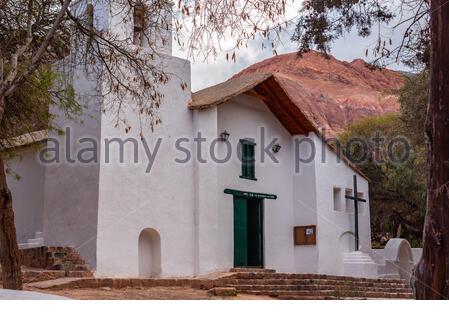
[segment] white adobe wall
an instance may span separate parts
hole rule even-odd
[[[225,269],[233,266],[233,195],[223,194],[226,188],[244,191],[272,194],[279,196],[277,200],[264,200],[264,226],[265,266],[283,272],[296,272],[293,251],[293,182],[292,178],[293,166],[291,136],[263,102],[253,97],[241,95],[218,107],[218,126],[217,135],[225,129],[231,134],[229,140],[233,148],[232,162],[218,166],[218,221],[219,231],[218,235],[219,269]],[[237,157],[236,152],[239,140],[243,138],[253,138],[256,143],[256,166],[255,173],[257,181],[241,179],[241,162]],[[260,152],[262,145],[260,138],[260,130],[262,126],[266,128],[267,146],[273,137],[278,137],[278,142],[282,147],[277,156],[280,163],[275,165],[267,158],[265,164],[260,164]],[[224,156],[226,146],[222,143],[217,143],[217,156],[220,158]]]
[[[65,145],[69,135],[60,135],[54,132],[49,132],[48,148],[55,148],[55,141],[60,145],[60,162],[46,165],[45,185],[44,216],[43,228],[45,245],[52,246],[74,246],[94,270],[96,266],[96,246],[99,176],[99,163],[81,164],[77,161],[72,163],[66,159],[66,155],[69,151],[71,159],[75,157],[76,153],[83,146],[75,142],[84,137],[93,138],[99,140],[101,123],[99,117],[102,99],[96,90],[96,82],[87,78],[83,68],[74,71],[73,86],[76,90],[79,103],[85,108],[79,119],[75,121],[66,118],[57,106],[50,106],[50,112],[56,116],[55,122],[59,128],[64,129],[68,127],[71,129],[71,142],[68,149]]]
[[[315,134],[310,135],[314,139],[318,156],[315,160],[316,189],[318,237],[317,242],[319,250],[319,267],[318,272],[324,274],[330,274],[343,275],[343,252],[354,251],[354,237],[347,232],[354,232],[354,214],[353,210],[346,210],[345,201],[345,189],[353,189],[353,175],[356,174],[358,182],[358,190],[368,202],[360,205],[359,216],[359,228],[360,250],[366,253],[371,253],[371,234],[369,204],[369,194],[368,181],[345,164],[343,160],[338,163],[336,154],[327,147],[323,148],[323,142]],[[334,206],[333,191],[334,187],[342,189],[341,197],[342,211],[335,211]],[[324,150],[325,158],[324,163],[321,155],[321,150]],[[354,203],[350,201],[351,205]]]
[[[73,15],[83,17],[85,14],[87,5],[91,3],[94,7],[93,22],[96,29],[100,31],[104,31],[109,30],[116,40],[133,39],[133,12],[129,7],[125,7],[126,3],[122,1],[100,0],[74,0],[70,7]],[[143,47],[150,47],[148,41],[153,42],[155,50],[159,53],[168,55],[172,55],[172,10],[167,7],[167,11],[162,13],[157,17],[158,21],[153,23],[153,26],[157,25],[157,30],[147,30],[146,34],[152,38],[144,40]],[[152,0],[142,0],[146,3],[151,5]],[[173,3],[167,3],[167,6],[173,6]],[[150,18],[153,16],[152,13],[147,13]]]
[[[7,182],[13,197],[13,208],[14,212],[17,237],[18,243],[23,243],[30,239],[35,239],[35,232],[42,232],[43,228],[44,187],[45,168],[38,160],[39,153],[42,149],[42,144],[22,149],[18,149],[14,157],[7,159],[7,167],[13,172],[7,176]],[[18,174],[19,179],[15,178]]]
[[[50,111],[57,116],[57,124],[62,128],[71,127],[73,141],[86,137],[93,138],[99,142],[100,162],[86,165],[65,162],[47,167],[45,187],[44,220],[43,226],[46,245],[74,246],[98,274],[112,276],[121,275],[138,276],[138,240],[140,232],[146,227],[155,229],[161,234],[163,275],[192,275],[193,263],[192,235],[193,225],[193,200],[185,193],[193,188],[192,170],[183,171],[179,167],[175,169],[163,161],[155,164],[151,177],[145,173],[147,163],[141,163],[134,167],[118,166],[103,166],[100,172],[100,164],[104,159],[104,144],[100,143],[106,138],[129,138],[130,134],[125,137],[123,128],[115,129],[113,121],[106,115],[100,114],[100,109],[107,105],[100,92],[101,87],[97,81],[87,77],[82,67],[74,72],[73,83],[81,104],[85,108],[79,122],[66,119],[54,105]],[[147,133],[146,138],[153,142],[159,135],[165,138],[159,154],[174,155],[169,143],[179,134],[191,136],[191,116],[186,106],[191,94],[188,87],[183,93],[180,87],[181,79],[190,85],[190,67],[189,62],[161,54],[158,58],[163,60],[159,63],[173,79],[162,91],[165,95],[165,100],[161,110],[161,118],[165,124],[158,126],[154,134]],[[94,1],[94,25],[99,30],[108,30],[119,36],[130,36],[129,32],[132,28],[132,17],[124,17],[115,13],[117,8],[110,9],[109,1]],[[87,2],[82,0],[74,3],[72,7],[76,15],[84,15]],[[66,137],[53,134],[49,138],[59,141],[64,159]],[[127,118],[134,129],[138,129],[138,120],[131,114]],[[160,49],[162,53],[171,53],[171,36],[168,31],[169,42],[165,47]],[[188,185],[178,193],[171,191],[183,183]],[[71,155],[75,154],[81,145],[71,146]],[[141,147],[138,155],[146,155]],[[179,260],[173,259],[168,260],[167,257],[180,257]],[[191,251],[192,255],[181,255],[187,251]],[[175,220],[179,228],[173,227]],[[158,159],[169,159],[162,156]]]
[[[163,12],[159,15],[154,15],[152,11],[145,14],[151,19],[153,16],[156,21],[148,22],[148,25],[153,26],[155,30],[146,29],[146,36],[151,39],[143,39],[142,47],[147,48],[151,46],[157,53],[171,55],[172,53],[172,18],[171,9],[167,8],[167,12]],[[117,34],[119,38],[126,39],[133,39],[133,27],[134,23],[133,16],[133,11],[125,8],[126,2],[116,2],[108,0],[102,0],[100,5],[96,4],[94,5],[99,7],[101,13],[106,12],[110,21],[111,30],[113,30]],[[112,3],[110,12],[104,11],[103,8],[108,6],[108,2]],[[151,8],[151,3],[154,0],[145,0],[141,3],[147,3]],[[173,4],[166,4],[172,7]]]
[[[295,170],[293,177],[293,194],[294,226],[302,226],[317,225],[317,183],[316,164],[314,160],[309,162],[305,163],[297,163],[298,171]],[[295,264],[295,272],[300,273],[318,273],[318,245],[306,245],[304,246],[294,246]],[[309,158],[312,154],[312,148],[309,142],[311,137],[303,135],[295,135],[293,138],[293,148],[295,148],[295,144],[298,143],[298,158],[303,159]],[[318,228],[318,234],[320,233]]]
[[[76,93],[78,102],[82,108],[82,115],[76,119],[68,119],[58,106],[54,105],[50,107],[50,113],[56,116],[55,121],[56,126],[65,131],[68,126],[71,131],[70,147],[67,147],[67,135],[60,135],[54,132],[49,132],[48,148],[54,148],[54,141],[58,141],[60,148],[60,162],[56,164],[46,165],[44,213],[44,244],[51,246],[74,246],[94,271],[96,267],[96,250],[99,174],[99,163],[81,164],[77,160],[73,163],[67,160],[66,154],[70,153],[72,158],[82,146],[76,143],[80,138],[92,138],[99,141],[101,124],[100,110],[103,103],[100,87],[96,78],[91,69],[87,68],[90,74],[86,73],[86,68],[80,64],[69,77]],[[76,16],[84,17],[87,3],[92,3],[94,7],[94,27],[98,30],[107,30],[110,20],[109,0],[94,1],[80,0],[74,2],[71,6],[72,13]],[[72,57],[70,55],[67,60],[57,63],[54,67],[56,71],[67,73],[69,69],[65,65],[70,63]],[[83,48],[78,46],[75,57],[80,58]]]
[[[227,188],[239,190],[274,194],[278,195],[278,200],[265,200],[265,266],[286,272],[338,274],[342,274],[342,255],[345,250],[352,250],[353,241],[349,242],[349,248],[341,248],[340,239],[345,232],[353,230],[354,213],[334,212],[333,205],[333,187],[342,187],[344,197],[344,188],[352,189],[354,171],[343,162],[337,163],[335,154],[328,147],[323,148],[322,141],[313,133],[308,135],[315,146],[316,154],[314,161],[307,164],[301,163],[299,173],[294,173],[294,140],[305,136],[291,136],[270,111],[264,103],[253,97],[242,95],[209,112],[207,117],[214,118],[216,111],[218,119],[217,135],[225,129],[231,134],[230,141],[235,151],[239,139],[247,137],[256,139],[256,158],[261,146],[258,129],[263,125],[267,130],[267,142],[273,137],[278,137],[282,148],[278,156],[280,164],[267,163],[263,165],[256,160],[256,181],[240,179],[241,163],[234,154],[231,164],[218,165],[218,200],[219,210],[218,223],[219,229],[218,252],[219,269],[225,269],[233,265],[233,196],[223,194],[223,190]],[[318,240],[316,246],[293,246],[293,226],[317,225]],[[371,249],[369,206],[368,201],[359,217],[360,241],[362,250],[368,253]],[[368,182],[362,177],[358,175],[359,191],[368,199]],[[217,154],[220,159],[225,153],[225,144],[217,143]],[[300,145],[301,156],[307,155],[310,144],[304,143]],[[322,163],[322,149],[326,157],[326,162]]]
[[[105,164],[105,153],[101,154],[101,166],[99,175],[98,216],[97,259],[97,276],[138,276],[138,241],[140,233],[146,228],[151,228],[159,232],[161,247],[161,276],[189,276],[194,274],[195,265],[194,260],[195,253],[194,244],[194,197],[193,160],[183,166],[173,161],[177,158],[182,158],[183,154],[175,149],[175,140],[180,137],[192,137],[193,125],[192,114],[187,107],[190,96],[190,65],[188,61],[165,55],[163,62],[167,72],[177,76],[172,76],[170,82],[161,88],[164,98],[158,114],[163,123],[156,126],[153,133],[148,127],[144,127],[143,134],[153,152],[158,139],[163,138],[155,161],[150,173],[146,173],[147,163],[144,149],[139,136],[139,124],[136,115],[128,109],[124,109],[124,116],[133,128],[127,135],[123,128],[116,128],[112,115],[108,114],[102,116],[101,140],[103,151],[105,139],[118,138],[135,138],[138,142],[139,163],[133,163],[133,152],[132,143],[125,148],[125,164],[119,164],[117,144],[111,144],[111,163]],[[180,81],[184,81],[189,85],[185,91],[181,90]],[[184,145],[192,151],[192,142]]]
[[[210,155],[210,143],[217,138],[218,127],[218,119],[217,108],[211,108],[206,110],[198,111],[193,111],[193,136],[197,136],[199,132],[203,138],[207,140],[200,149],[199,145],[195,144],[194,149],[193,165],[194,175],[194,187],[192,191],[194,198],[194,244],[195,274],[202,274],[215,271],[219,268],[219,260],[223,255],[219,244],[222,239],[218,236],[220,228],[220,213],[218,200],[220,196],[217,192],[219,181],[219,166],[212,161]],[[201,154],[201,159],[205,159],[208,163],[201,163],[198,154]]]

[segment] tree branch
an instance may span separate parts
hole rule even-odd
[[[35,71],[40,65],[39,63],[56,33],[62,21],[71,2],[71,0],[64,0],[64,1],[52,27],[48,32],[44,40],[37,51],[34,55],[27,69],[8,87],[1,90],[0,95],[4,98],[8,97],[15,91],[17,87],[25,81],[29,76],[35,72]]]

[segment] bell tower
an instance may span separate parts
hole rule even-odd
[[[139,236],[143,230],[155,230],[160,236],[161,267],[150,268],[166,274],[176,274],[178,265],[187,264],[193,271],[193,265],[188,261],[171,264],[164,261],[164,256],[178,256],[177,252],[167,254],[167,243],[165,239],[172,239],[185,244],[185,250],[193,252],[191,222],[186,222],[175,237],[169,234],[175,220],[193,217],[193,213],[179,210],[180,207],[193,208],[193,201],[189,188],[180,189],[174,196],[174,200],[166,201],[170,189],[181,181],[191,181],[193,168],[191,164],[180,166],[168,160],[177,158],[177,152],[173,147],[176,137],[188,137],[192,135],[193,128],[191,111],[187,107],[191,98],[190,85],[191,81],[190,62],[172,55],[171,27],[172,3],[167,0],[75,0],[70,10],[73,15],[83,21],[83,25],[113,41],[122,48],[129,49],[128,54],[150,54],[152,63],[167,74],[167,81],[154,83],[161,98],[155,111],[160,122],[151,130],[145,121],[151,122],[150,117],[141,116],[137,99],[121,99],[120,93],[112,91],[107,76],[103,76],[104,65],[92,59],[78,61],[89,56],[83,53],[92,42],[88,34],[72,35],[72,53],[67,60],[74,67],[60,69],[67,75],[82,111],[78,119],[71,119],[55,104],[50,107],[56,126],[65,131],[64,135],[54,132],[49,133],[48,146],[53,149],[57,143],[61,162],[48,165],[45,170],[44,213],[43,222],[44,244],[50,246],[74,246],[88,264],[98,275],[111,276],[139,276]],[[118,80],[128,81],[126,57],[122,66],[113,59],[108,66],[114,70]],[[151,150],[156,150],[158,141],[162,141],[151,172],[147,172],[148,164],[143,138]],[[80,151],[85,145],[87,138],[95,147],[93,161],[80,161]],[[134,130],[127,131],[124,126],[116,126],[116,101],[124,102],[119,116]],[[137,82],[135,91],[140,99],[152,91]],[[159,259],[157,254],[142,256],[155,261]],[[185,276],[194,273],[186,269]],[[134,154],[138,154],[138,161],[134,160]],[[150,266],[147,260],[142,266]],[[174,243],[168,246],[176,248]]]
[[[78,0],[72,4],[71,9],[73,15],[83,20],[86,25],[91,27],[100,32],[107,32],[114,39],[120,41],[125,41],[129,44],[148,49],[156,53],[170,55],[172,54],[172,11],[173,3],[169,0],[132,0],[128,1],[122,0],[117,1],[103,0]]]

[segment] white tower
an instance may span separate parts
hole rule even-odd
[[[59,110],[58,106],[52,106],[51,111],[56,117],[57,126],[67,131],[65,135],[50,134],[48,148],[59,149],[59,164],[50,163],[46,168],[43,228],[45,245],[74,246],[97,274],[112,276],[137,276],[144,271],[152,274],[179,275],[181,266],[186,275],[193,274],[193,261],[185,261],[187,255],[180,255],[174,242],[182,243],[181,250],[193,250],[193,212],[193,201],[190,193],[190,187],[173,189],[181,183],[190,183],[193,172],[191,165],[180,167],[172,161],[177,155],[173,147],[176,138],[193,134],[191,115],[187,107],[190,96],[190,62],[171,56],[171,37],[170,10],[158,16],[150,14],[160,20],[156,23],[147,19],[149,13],[142,13],[141,7],[123,8],[127,1],[81,0],[74,3],[71,10],[77,16],[88,20],[96,30],[113,35],[117,41],[128,41],[130,46],[139,50],[150,50],[149,46],[158,47],[154,63],[165,72],[169,79],[167,83],[157,85],[157,91],[163,95],[157,114],[161,121],[152,131],[144,125],[140,131],[141,119],[135,112],[138,107],[133,99],[125,100],[119,115],[132,130],[124,130],[123,121],[117,126],[115,107],[110,107],[115,97],[108,92],[104,80],[89,74],[90,67],[82,63],[74,69],[70,77],[79,102],[84,109],[78,122],[67,118]],[[153,252],[159,252],[159,259],[152,254],[139,255],[139,242],[142,237],[142,248],[152,248]],[[157,149],[157,157],[153,162],[149,173],[148,148],[153,151]],[[146,28],[154,28],[159,22],[166,22],[158,27],[159,32],[142,32]],[[82,153],[89,146],[96,151]],[[140,92],[145,93],[146,88],[139,88]],[[148,239],[141,235],[152,235]],[[145,35],[152,34],[152,40]],[[144,259],[154,259],[150,263]],[[145,270],[139,270],[139,264]]]

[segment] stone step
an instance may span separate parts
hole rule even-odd
[[[64,271],[56,270],[36,270],[32,271],[28,270],[26,271],[22,271],[22,279],[24,283],[28,283],[44,281],[62,278],[64,278],[66,275]]]
[[[358,252],[354,252],[352,253],[348,253],[344,255],[343,259],[343,263],[346,264],[376,264],[375,262],[370,255],[364,253]]]
[[[284,299],[380,299],[413,299],[413,291],[405,280],[399,279],[380,279],[360,278],[344,276],[333,276],[313,274],[290,274],[271,272],[264,272],[249,270],[244,270],[247,272],[238,272],[228,277],[221,282],[219,286],[235,288],[239,293],[243,293],[259,295],[266,295],[274,297],[281,297]]]
[[[36,238],[32,239],[28,239],[27,242],[29,244],[38,244],[42,245],[44,240],[43,238]]]
[[[209,295],[226,297],[235,296],[237,296],[237,291],[235,288],[231,287],[216,287],[209,290],[208,289],[208,293]]]
[[[344,261],[344,263],[375,263],[372,259],[368,258],[345,258]]]
[[[92,278],[93,276],[92,272],[88,271],[75,271],[53,270],[26,270],[22,272],[23,283],[29,283],[45,281],[63,278]]]
[[[324,296],[326,297],[320,296],[306,296],[300,297],[296,296],[291,296],[285,295],[287,296],[277,296],[276,298],[280,300],[345,300],[348,298],[341,298],[330,296]],[[366,298],[351,298],[351,300],[366,300]]]
[[[230,284],[227,286],[234,287],[240,291],[260,291],[258,290],[267,291],[283,290],[288,291],[325,291],[329,290],[348,291],[367,291],[374,292],[397,293],[412,293],[412,290],[409,288],[394,288],[372,287],[341,286],[336,286],[326,285],[322,286],[312,285],[240,285]]]
[[[41,238],[37,238],[33,239],[29,239],[24,243],[18,244],[18,248],[21,249],[27,249],[39,247],[43,245],[43,241],[45,241]]]
[[[412,299],[414,298],[377,298],[355,297],[348,297],[322,296],[300,296],[282,295],[275,297],[280,300],[366,300],[370,299],[375,300],[386,300],[384,299],[393,300],[398,299],[403,300],[407,299],[407,300]]]
[[[399,279],[399,275],[396,273],[391,273],[389,274],[378,274],[379,278],[388,279]]]
[[[27,243],[20,243],[22,244],[18,244],[18,246],[19,250],[28,249],[36,247],[35,245],[31,245]]]
[[[76,250],[72,247],[53,247],[39,246],[41,247],[31,248],[21,250],[22,260],[23,265],[28,267],[58,271],[89,271],[89,267]]]
[[[273,269],[255,268],[243,268],[238,267],[240,268],[232,268],[231,267],[230,272],[237,273],[260,273],[264,274],[269,273],[273,273],[277,272]]]
[[[413,293],[389,293],[383,292],[361,291],[352,291],[354,290],[346,291],[333,290],[319,291],[311,291],[307,290],[303,291],[274,290],[257,290],[239,291],[237,288],[237,291],[248,294],[259,295],[263,295],[275,297],[282,297],[292,299],[308,297],[331,297],[337,299],[342,297],[347,298],[363,298],[386,299],[413,299]]]
[[[238,273],[232,276],[235,278],[240,279],[303,279],[314,280],[318,279],[327,280],[353,281],[366,284],[371,283],[387,283],[396,284],[394,283],[402,284],[406,284],[406,281],[402,279],[380,279],[362,278],[358,278],[342,276],[332,276],[313,274],[294,274],[272,273],[261,273],[257,272],[255,273],[247,272]]]
[[[90,278],[94,277],[93,273],[90,271],[66,271],[66,277],[71,278]]]
[[[82,264],[77,264],[74,266],[74,270],[72,271],[89,271],[88,267],[86,265]]]
[[[342,255],[345,257],[352,256],[366,256],[370,257],[371,256],[367,253],[360,251],[354,251],[350,252],[346,252]]]
[[[234,279],[230,278],[232,279],[227,279],[227,283],[231,285],[273,285],[318,285],[341,286],[363,287],[366,288],[376,287],[387,288],[399,288],[397,289],[409,288],[408,284],[402,283],[393,283],[371,282],[372,283],[363,282],[338,280],[316,279]]]

